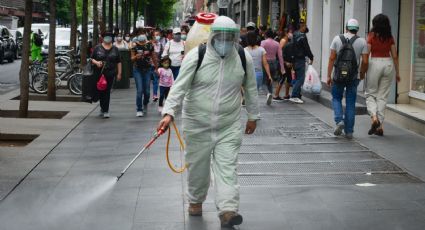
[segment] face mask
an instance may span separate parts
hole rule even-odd
[[[178,34],[174,35],[173,39],[174,39],[175,42],[180,42],[181,40],[181,35],[176,35]]]
[[[169,64],[167,62],[166,64],[162,64],[162,65],[164,68],[168,68],[169,66]]]
[[[232,50],[234,47],[234,42],[230,41],[223,41],[218,39],[214,39],[214,44],[213,46],[218,54],[222,57],[224,57],[228,55]]]
[[[130,41],[130,37],[125,37],[125,39],[127,42]]]
[[[138,41],[141,42],[145,42],[147,39],[146,35],[139,35],[138,37]]]
[[[108,44],[112,43],[112,37],[110,36],[105,36],[103,40],[104,42]]]
[[[181,35],[181,39],[184,41],[186,41],[187,37],[187,35]]]
[[[117,37],[117,41],[120,42],[124,39],[121,37]]]
[[[156,41],[160,41],[161,37],[159,36],[155,36]]]
[[[292,33],[288,33],[288,39],[292,39],[293,38],[293,34]]]

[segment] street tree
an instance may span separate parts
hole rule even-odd
[[[47,97],[49,101],[55,101],[56,99],[56,81],[55,60],[55,56],[56,48],[55,50],[56,28],[56,0],[50,0],[49,2],[50,14],[49,19],[50,23],[49,32],[49,39],[48,60],[48,86]]]
[[[30,40],[31,32],[32,14],[33,0],[26,0],[25,3],[24,31],[23,36],[23,50],[22,52],[24,55],[21,62],[19,77],[20,79],[20,96],[19,113],[19,117],[24,118],[28,117],[28,111],[29,89],[29,58],[25,54],[30,54],[30,47],[31,43]]]
[[[113,31],[113,8],[114,2],[113,0],[109,0],[108,9],[108,29],[109,31]]]
[[[93,36],[92,45],[94,46],[98,44],[99,30],[98,28],[99,24],[99,15],[98,4],[98,0],[93,0]]]
[[[133,31],[137,30],[136,29],[136,23],[138,16],[139,0],[134,0],[133,7]]]
[[[78,25],[77,17],[76,0],[70,0],[70,5],[71,19],[70,17],[71,23],[71,28],[70,43],[70,47],[74,49],[76,51],[77,32],[77,23]]]
[[[81,67],[83,67],[87,64],[87,60],[88,42],[88,0],[83,0],[82,9],[82,31],[81,52]]]

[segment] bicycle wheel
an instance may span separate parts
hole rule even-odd
[[[55,69],[57,72],[61,72],[61,73],[70,71],[71,69],[72,71],[72,66],[70,60],[66,59],[68,58],[61,57],[57,57],[55,61]]]
[[[82,81],[83,77],[81,73],[76,73],[69,77],[67,85],[70,92],[75,95],[81,95],[82,93]]]
[[[32,83],[34,89],[36,93],[43,94],[47,93],[48,85],[48,73],[46,72],[40,72],[33,76]]]

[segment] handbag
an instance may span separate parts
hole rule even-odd
[[[103,73],[103,69],[104,71],[105,64],[104,64],[100,74],[101,74],[101,75],[98,81],[97,82],[96,86],[99,91],[105,91],[107,88],[107,81],[105,75]]]

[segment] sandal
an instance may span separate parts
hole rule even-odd
[[[375,135],[379,136],[383,136],[384,134],[384,133],[382,128],[378,128],[375,133]]]
[[[370,135],[375,134],[377,130],[381,125],[379,119],[377,122],[373,122],[369,131],[368,130],[368,135]]]

